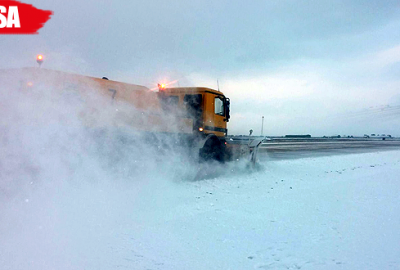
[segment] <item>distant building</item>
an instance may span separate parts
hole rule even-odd
[[[285,135],[285,138],[311,138],[311,135],[307,134],[308,135]]]

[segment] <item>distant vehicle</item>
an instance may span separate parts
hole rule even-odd
[[[381,136],[382,140],[385,140],[387,138],[392,138],[392,136],[388,134],[389,135],[382,134]]]
[[[370,136],[366,134],[365,133],[363,137],[366,138],[370,138]]]

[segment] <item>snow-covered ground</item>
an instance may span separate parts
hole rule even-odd
[[[282,160],[262,158],[260,170],[249,172],[241,162],[226,164],[206,176],[207,168],[200,168],[181,153],[171,153],[142,142],[131,141],[114,130],[97,133],[83,125],[80,117],[81,103],[50,90],[34,89],[28,95],[7,89],[0,92],[0,201],[0,270],[46,270],[177,269],[400,269],[400,150]],[[100,107],[94,116],[99,123],[106,123],[113,108]],[[192,180],[197,173],[202,180]]]
[[[400,269],[400,150],[369,153],[286,160],[272,160],[263,162],[261,170],[250,173],[236,164],[227,165],[228,173],[209,179],[194,181],[167,172],[147,172],[148,177],[129,183],[109,179],[102,181],[86,181],[53,185],[42,185],[5,201],[1,206],[0,243],[0,269],[31,269],[35,270],[56,269],[296,269]]]

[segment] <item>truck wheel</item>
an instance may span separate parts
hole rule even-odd
[[[210,138],[205,142],[204,147],[200,149],[199,153],[200,161],[210,161],[215,160],[221,162],[225,161],[224,160],[224,153],[222,145],[218,138]]]

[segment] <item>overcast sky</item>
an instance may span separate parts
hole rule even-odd
[[[222,1],[178,0],[172,1],[30,0],[25,2],[41,9],[53,10],[54,14],[37,36],[0,36],[1,61],[0,68],[34,66],[37,53],[46,55],[44,67],[99,77],[106,76],[110,79],[143,85],[152,88],[159,82],[179,81],[175,86],[204,86],[216,88],[218,79],[220,88],[232,101],[232,119],[228,126],[230,134],[246,134],[251,128],[259,135],[261,131],[261,117],[265,116],[264,135],[307,134],[316,135],[362,135],[366,133],[384,133],[400,136],[400,0],[286,1]]]

